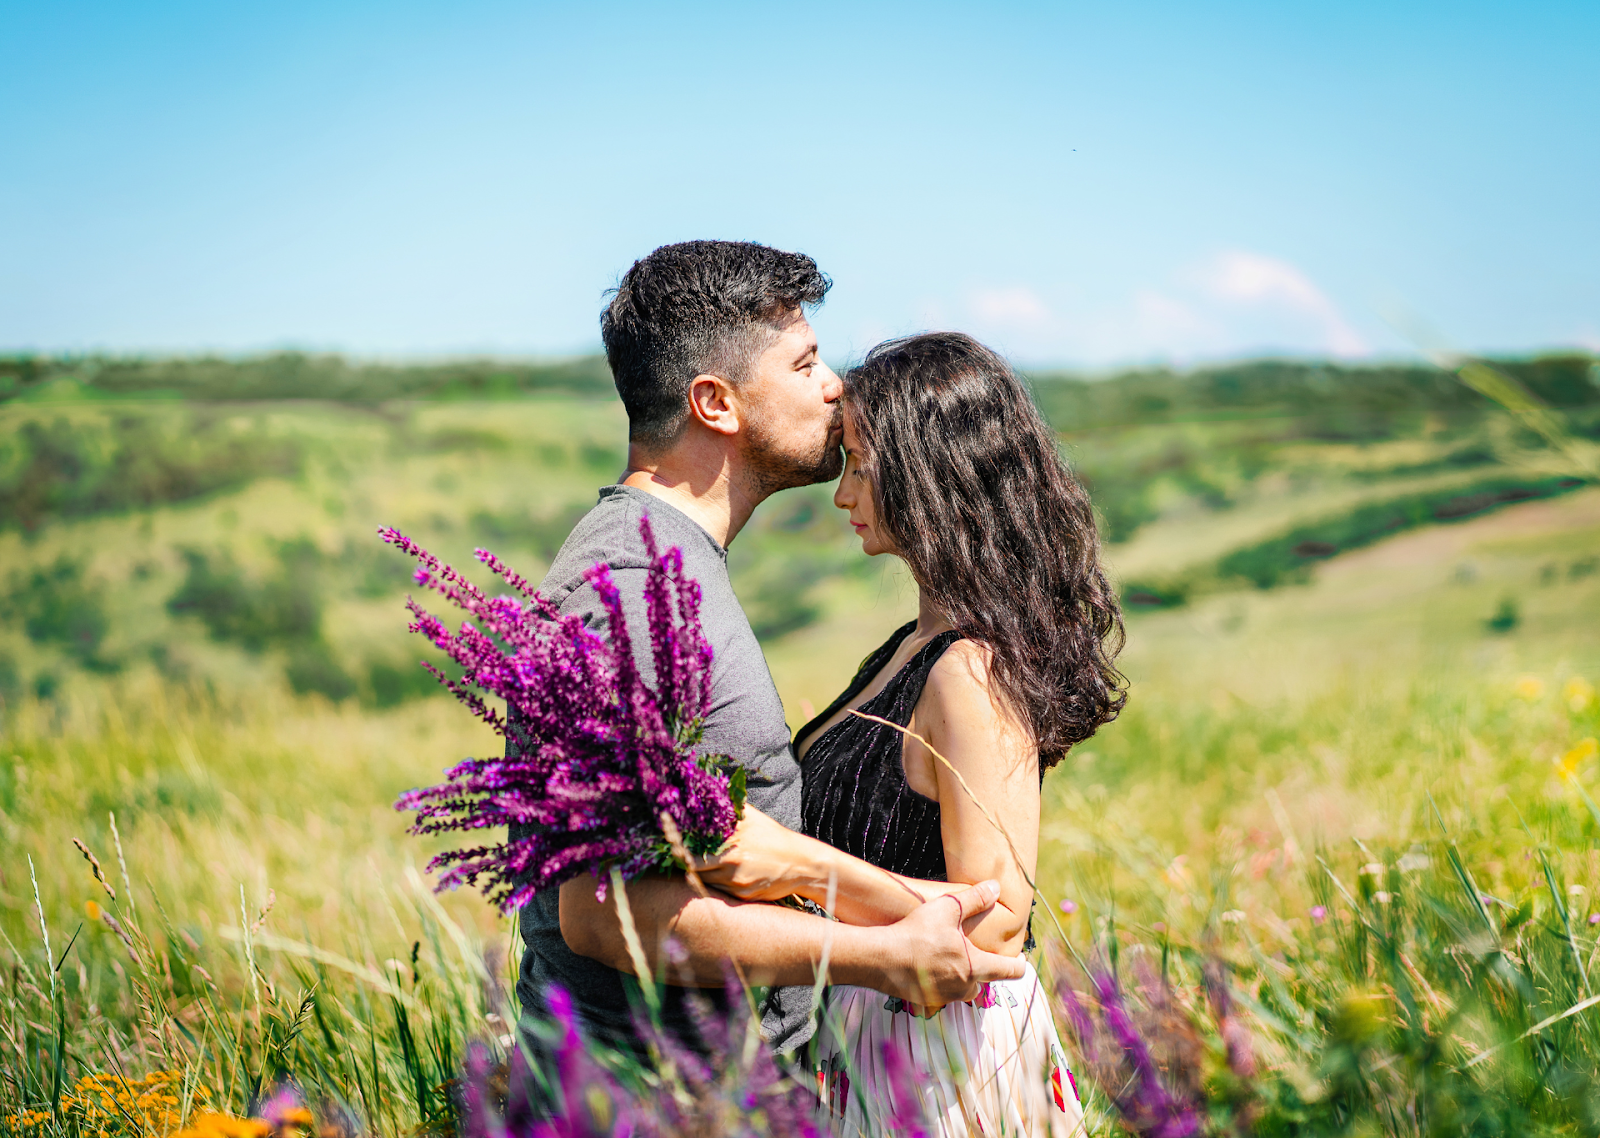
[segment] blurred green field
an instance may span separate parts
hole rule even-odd
[[[377,525],[396,525],[460,565],[485,544],[534,577],[622,461],[623,417],[615,401],[583,388],[500,391],[453,376],[450,398],[235,401],[210,390],[158,397],[34,372],[0,405],[0,931],[9,939],[2,1051],[21,1073],[0,1084],[0,1110],[40,1100],[57,1032],[31,1003],[47,987],[29,857],[58,957],[72,1071],[161,1063],[127,951],[85,904],[108,902],[71,839],[99,856],[125,906],[130,883],[139,923],[217,986],[172,965],[149,984],[192,1040],[206,999],[250,1017],[253,977],[271,984],[253,1023],[289,1022],[302,990],[318,992],[321,1026],[296,1028],[305,1084],[337,1089],[382,1131],[409,1129],[429,1117],[395,1018],[371,1002],[417,999],[416,1021],[496,1037],[510,924],[470,894],[433,901],[415,873],[431,852],[389,807],[398,793],[495,740],[446,699],[431,695],[404,629],[407,564],[376,539]],[[1336,400],[1319,411],[1316,369],[1181,402],[1217,377],[1126,377],[1094,385],[1036,377],[1042,403],[1108,519],[1107,556],[1129,599],[1129,708],[1045,782],[1040,887],[1081,953],[1110,943],[1137,957],[1164,944],[1220,944],[1262,995],[1288,964],[1314,972],[1345,949],[1310,910],[1330,893],[1318,858],[1369,903],[1374,884],[1359,869],[1439,873],[1446,829],[1479,874],[1478,884],[1529,927],[1554,920],[1550,897],[1566,898],[1574,954],[1600,953],[1588,917],[1600,882],[1600,492],[1572,457],[1593,454],[1600,407],[1591,361],[1567,361],[1543,394],[1562,409],[1572,449],[1556,452],[1522,423],[1457,385],[1368,376],[1396,397]],[[794,724],[831,699],[865,653],[914,612],[914,594],[900,572],[865,559],[829,502],[830,488],[789,492],[768,502],[732,547],[736,582]],[[268,1037],[215,1053],[205,1075],[237,1111],[249,1106],[249,1073],[292,1062]],[[1225,569],[1239,550],[1269,549],[1271,588]],[[125,884],[110,831],[114,812],[128,869]],[[1351,523],[1381,506],[1380,534]]]

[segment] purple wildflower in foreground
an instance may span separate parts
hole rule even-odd
[[[816,1099],[799,1072],[784,1071],[758,1036],[742,991],[730,982],[728,1014],[713,1013],[697,992],[689,996],[707,1053],[688,1052],[679,1041],[640,1016],[637,1029],[663,1059],[660,1069],[644,1083],[599,1060],[585,1045],[570,995],[557,985],[545,990],[550,1021],[539,1031],[549,1058],[536,1073],[514,1051],[505,1067],[494,1068],[483,1045],[469,1045],[465,1076],[459,1090],[460,1117],[459,1138],[825,1138],[816,1120]]]
[[[710,698],[711,650],[699,622],[700,586],[684,574],[680,549],[659,552],[647,517],[639,527],[650,558],[645,595],[656,686],[652,689],[639,674],[617,587],[606,565],[597,564],[583,575],[599,595],[609,619],[609,640],[589,631],[578,617],[563,616],[523,578],[485,549],[476,557],[524,597],[488,597],[470,581],[394,529],[380,529],[381,536],[421,562],[414,579],[463,610],[469,618],[456,633],[411,599],[412,631],[420,632],[465,670],[460,681],[452,681],[430,663],[423,664],[447,689],[511,743],[504,758],[467,759],[447,772],[447,782],[403,794],[396,807],[418,813],[411,832],[425,834],[524,827],[513,840],[440,854],[428,868],[444,870],[439,888],[483,884],[484,893],[505,912],[520,907],[535,893],[588,871],[604,886],[609,867],[629,877],[672,860],[661,819],[669,815],[691,853],[709,853],[719,848],[736,824],[743,797],[743,772],[723,773],[716,758],[695,751]],[[491,709],[480,692],[506,701],[505,716]]]
[[[1190,1138],[1201,1131],[1201,1114],[1197,1105],[1174,1096],[1163,1084],[1149,1049],[1125,1006],[1119,985],[1112,973],[1106,972],[1093,977],[1101,1012],[1109,1035],[1122,1050],[1122,1059],[1131,1077],[1112,1098],[1124,1120],[1136,1133],[1153,1138]]]
[[[1183,1009],[1174,1006],[1164,980],[1143,984],[1147,1006],[1137,1019],[1116,976],[1108,970],[1088,973],[1088,990],[1080,991],[1066,979],[1069,968],[1058,950],[1052,957],[1059,1007],[1064,1010],[1084,1063],[1082,1071],[1090,1076],[1112,1103],[1125,1129],[1140,1138],[1196,1138],[1205,1130],[1206,1114],[1204,1093],[1199,1082],[1200,1040]]]
[[[924,1115],[922,1097],[910,1058],[903,1049],[905,1045],[891,1038],[882,1041],[881,1050],[892,1112],[886,1127],[888,1133],[898,1138],[929,1138]]]

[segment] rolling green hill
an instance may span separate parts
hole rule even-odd
[[[1189,376],[1035,377],[1035,386],[1108,523],[1107,558],[1129,597],[1128,709],[1054,768],[1043,783],[1036,928],[1090,959],[1118,958],[1132,978],[1169,968],[1179,991],[1201,992],[1203,961],[1222,960],[1249,1019],[1270,1101],[1317,1103],[1336,1062],[1390,1079],[1344,1133],[1410,1133],[1417,1089],[1566,1118],[1562,1088],[1593,1088],[1600,1037],[1592,1011],[1560,1020],[1590,989],[1600,917],[1595,734],[1600,730],[1600,487],[1591,486],[1595,400],[1538,386],[1555,417],[1532,425],[1432,372],[1338,372],[1386,412],[1349,417],[1338,399],[1318,404],[1309,365],[1243,365]],[[395,796],[499,740],[422,681],[420,644],[404,633],[408,562],[376,540],[376,526],[395,523],[459,564],[481,543],[535,574],[622,460],[620,407],[600,389],[489,387],[472,364],[447,392],[402,374],[403,398],[361,398],[363,368],[313,360],[352,379],[336,400],[270,386],[276,363],[246,360],[253,398],[239,397],[225,361],[94,371],[71,362],[39,364],[0,401],[0,837],[1,1028],[26,1044],[0,1081],[0,1113],[46,1103],[54,1074],[194,1068],[228,1110],[251,1110],[267,1064],[372,1119],[372,1133],[421,1133],[459,1051],[423,1073],[416,1039],[444,1049],[502,1033],[518,950],[506,920],[467,889],[435,898],[419,868],[441,843],[408,835]],[[823,486],[774,497],[734,545],[729,560],[793,722],[835,696],[866,651],[914,611],[915,595],[892,561],[862,559]],[[99,856],[118,907],[152,938],[131,954],[74,839]],[[1349,1040],[1350,1007],[1377,1008],[1394,1030]],[[1105,1099],[1090,1091],[1091,1135],[1115,1134]],[[1440,993],[1468,1012],[1431,1021]],[[1593,367],[1580,359],[1554,369],[1587,382]],[[1517,968],[1503,985],[1481,969],[1497,960]]]
[[[623,465],[624,420],[599,359],[540,364],[473,361],[407,366],[285,354],[248,359],[11,359],[0,365],[0,699],[50,695],[66,685],[134,671],[231,688],[269,683],[380,708],[431,692],[399,615],[407,569],[373,534],[379,524],[395,524],[460,563],[482,544],[537,575],[578,516]],[[1101,512],[1111,560],[1132,606],[1163,607],[1234,587],[1268,588],[1301,581],[1325,558],[1421,524],[1464,519],[1507,504],[1570,492],[1587,477],[1524,425],[1448,374],[1419,366],[1354,367],[1261,361],[1180,374],[1150,370],[1095,380],[1040,373],[1032,384]],[[773,647],[821,620],[885,594],[884,566],[859,557],[823,486],[783,494],[765,506],[731,551],[735,580],[762,640]],[[1504,370],[1557,412],[1579,445],[1600,436],[1600,367],[1572,355],[1502,364]]]

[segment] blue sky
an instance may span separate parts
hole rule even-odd
[[[0,2],[0,350],[246,351],[289,346],[379,355],[560,354],[593,349],[601,295],[633,259],[662,242],[704,236],[755,239],[812,253],[837,284],[817,323],[828,357],[847,360],[883,337],[929,327],[968,329],[1025,362],[1089,366],[1281,352],[1357,357],[1411,353],[1418,334],[1464,350],[1504,353],[1600,344],[1600,85],[1594,78],[1600,4],[1583,3],[829,4],[436,3],[34,4]]]

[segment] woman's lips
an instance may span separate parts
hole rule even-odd
[[[868,527],[862,523],[856,523],[852,521],[851,524],[855,530],[859,533],[865,530]]]

